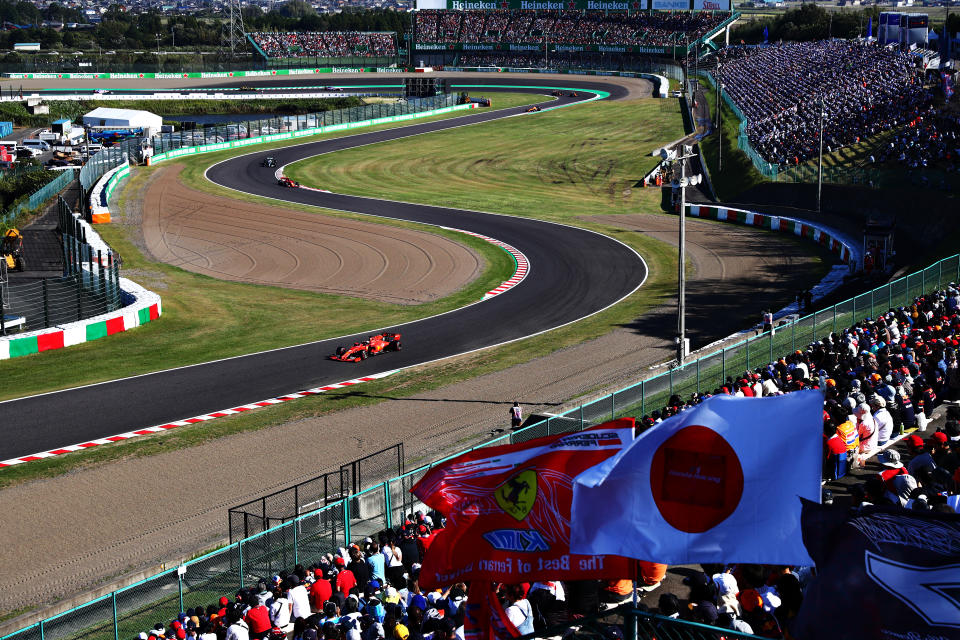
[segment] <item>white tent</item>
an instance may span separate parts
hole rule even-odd
[[[161,116],[145,111],[139,110],[99,107],[81,117],[84,126],[96,128],[134,129],[143,128],[146,134],[148,130],[154,133],[159,132],[162,124]]]

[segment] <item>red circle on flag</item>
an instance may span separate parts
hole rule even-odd
[[[650,472],[651,490],[655,504],[663,517],[674,528],[687,533],[701,533],[715,527],[729,517],[738,506],[743,494],[744,480],[742,466],[734,449],[725,439],[713,430],[703,426],[691,425],[682,429],[662,443],[653,456]]]

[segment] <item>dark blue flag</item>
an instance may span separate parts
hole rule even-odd
[[[872,22],[872,17],[869,18],[868,27],[867,37],[868,39],[872,38],[873,33],[872,30],[873,20]]]
[[[804,500],[801,519],[804,543],[817,568],[817,576],[809,586],[802,606],[792,625],[791,636],[797,640],[823,639],[827,620],[830,637],[851,640],[914,638],[960,639],[960,514],[921,512],[892,507],[869,506],[855,512],[845,508],[822,505]]]
[[[766,27],[765,25],[763,29],[764,43],[768,43],[769,34],[767,25]]]

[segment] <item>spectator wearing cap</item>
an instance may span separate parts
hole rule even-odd
[[[893,430],[893,419],[886,407],[887,403],[885,399],[879,395],[875,395],[870,402],[871,407],[873,410],[873,419],[876,426],[877,441],[875,447],[884,447],[892,436]]]
[[[914,433],[906,438],[907,444],[913,457],[907,464],[907,469],[909,474],[916,477],[922,468],[936,469],[936,464],[930,452],[921,438]]]
[[[287,596],[291,603],[291,614],[294,620],[301,618],[305,619],[311,615],[311,611],[309,595],[304,585],[300,583],[299,577],[294,574],[287,578],[288,589]]]
[[[658,607],[657,607],[659,615],[670,618],[679,618],[680,612],[680,603],[678,597],[672,593],[662,593],[658,600]]]
[[[867,458],[877,448],[878,434],[875,422],[869,406],[865,403],[860,403],[855,410],[859,442],[858,459],[858,467],[862,468]]]
[[[356,586],[356,579],[353,573],[346,566],[346,561],[339,556],[335,558],[334,564],[338,572],[335,579],[336,590],[345,596],[349,595],[350,591]]]

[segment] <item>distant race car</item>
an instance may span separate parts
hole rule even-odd
[[[286,176],[279,178],[277,185],[290,188],[296,188],[300,187],[300,183],[293,180]]]
[[[534,105],[526,110],[527,113],[533,112],[537,112],[542,111],[540,107],[536,105]]]
[[[577,97],[578,95],[576,91],[569,93],[570,98],[571,97]]]
[[[342,92],[343,88],[342,87],[330,86],[326,86],[325,85],[324,90],[328,91],[337,92]]]
[[[276,165],[276,161],[274,157],[267,157],[262,161],[261,166],[266,167],[275,167]]]
[[[555,90],[551,92],[551,95],[557,97],[561,97],[564,95],[562,91],[560,90]]]
[[[367,341],[357,342],[350,346],[339,346],[335,355],[331,355],[329,359],[348,362],[359,362],[388,350],[398,351],[402,350],[401,334],[389,332],[370,336]]]

